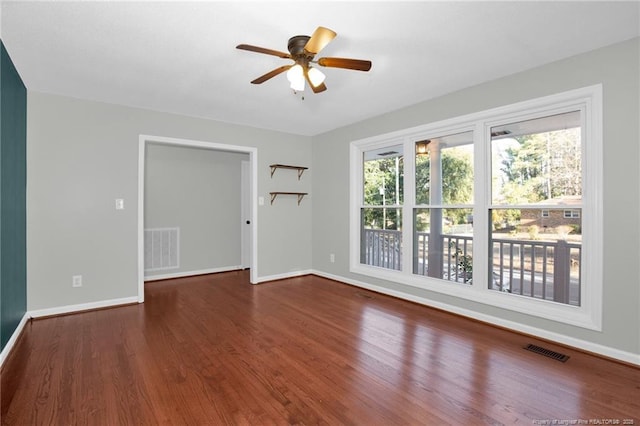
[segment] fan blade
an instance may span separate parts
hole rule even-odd
[[[326,84],[322,83],[318,86],[317,87],[313,87],[310,83],[309,85],[314,93],[320,93],[326,90],[327,90]]]
[[[345,58],[329,57],[321,58],[316,62],[321,66],[326,67],[342,68],[347,69],[365,71],[369,71],[372,65],[371,61]]]
[[[291,55],[288,53],[260,47],[251,45],[241,44],[235,47],[238,49],[245,50],[254,52],[259,53],[267,54],[277,56],[281,58],[291,58]]]
[[[271,71],[251,81],[252,84],[260,84],[276,76],[285,71],[286,71],[293,66],[293,64],[291,65],[282,66]]]
[[[308,74],[305,70],[304,75],[304,76],[308,86],[311,88],[314,93],[319,93],[324,91],[328,89],[324,83],[322,83],[319,85],[314,87],[309,78]]]
[[[311,37],[307,42],[304,48],[305,51],[314,55],[321,51],[325,46],[335,38],[337,34],[333,31],[327,28],[319,26],[314,32]]]

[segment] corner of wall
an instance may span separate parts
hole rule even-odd
[[[3,43],[0,40],[0,179],[1,184],[0,213],[0,295],[0,347],[4,348],[13,336],[26,312],[26,101],[26,88]]]

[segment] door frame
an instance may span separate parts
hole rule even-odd
[[[250,249],[250,282],[254,284],[258,283],[257,254],[257,210],[256,203],[252,201],[257,199],[257,148],[251,147],[177,138],[146,135],[140,135],[138,150],[138,220],[137,227],[138,257],[137,261],[138,277],[138,303],[144,302],[144,203],[145,187],[144,183],[145,171],[145,155],[147,143],[162,144],[185,147],[193,147],[212,150],[249,154],[249,195],[251,248]],[[241,188],[242,192],[247,188]]]
[[[241,218],[240,223],[241,227],[240,231],[241,241],[241,259],[240,264],[243,269],[251,268],[251,227],[246,224],[247,219],[251,224],[251,211],[252,199],[249,190],[250,187],[251,165],[248,160],[241,160],[241,185],[240,189],[241,195]]]

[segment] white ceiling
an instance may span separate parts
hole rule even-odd
[[[550,2],[481,2],[362,2],[271,2],[221,1],[199,2],[20,2],[2,1],[1,36],[28,89],[38,91],[212,119],[304,135],[314,135],[480,83],[640,35],[640,2]],[[304,100],[290,90],[284,73],[258,86],[248,82],[278,66],[289,64],[290,60],[234,49],[240,42],[287,52],[288,37],[300,34],[310,35],[319,25],[333,29],[339,35],[316,57],[333,56],[372,60],[371,72],[324,68],[328,90],[320,94],[304,92]]]

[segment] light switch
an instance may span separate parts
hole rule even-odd
[[[263,206],[264,204],[264,197],[262,196],[261,195],[258,199],[258,205]]]
[[[116,199],[115,202],[115,206],[116,210],[123,210],[124,208],[124,200],[122,199]]]

